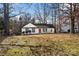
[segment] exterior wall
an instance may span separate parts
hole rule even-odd
[[[22,34],[24,31],[24,34],[35,34],[39,33],[39,29],[37,28],[35,28],[35,32],[32,31],[32,28],[27,29],[31,31],[31,33],[26,33],[26,29],[28,28],[24,29],[26,28],[22,28]]]
[[[41,33],[45,33],[43,31],[43,28],[41,28]]]
[[[54,28],[41,28],[41,33],[54,33]]]
[[[47,28],[47,33],[54,33],[54,28]]]
[[[24,28],[22,28],[22,32],[24,32],[24,34],[34,34],[45,33],[54,33],[54,28],[40,28],[35,28],[35,32],[32,32],[32,29],[33,28],[29,28],[29,29],[31,32],[30,33],[26,33],[26,29]],[[40,32],[39,33],[39,29],[42,31]]]
[[[52,33],[56,32],[55,31],[54,27],[53,29],[52,27]]]
[[[43,28],[38,28],[36,29],[36,33],[45,33],[43,32]],[[39,30],[41,30],[39,31]],[[41,31],[41,32],[40,32]]]
[[[23,29],[20,31],[25,32],[26,31],[25,28],[21,28]]]
[[[35,28],[35,33],[39,33],[39,29],[37,28]]]
[[[52,28],[47,28],[47,32],[50,33],[52,32]]]
[[[47,28],[43,28],[43,33],[47,33]]]
[[[29,28],[30,31],[31,29],[31,33],[27,33],[30,34],[34,34],[36,32],[32,32],[32,28]]]

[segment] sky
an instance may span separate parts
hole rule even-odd
[[[29,3],[13,3],[15,4],[11,4],[9,5],[13,8],[9,11],[13,11],[9,14],[12,15],[16,15],[20,13],[30,13],[33,18],[36,12],[35,11],[35,10],[38,4],[40,4],[42,3],[31,3],[33,4]],[[54,7],[58,5],[54,3],[52,5],[54,6],[50,7],[54,9],[57,7]],[[43,5],[44,4],[42,4],[42,5]],[[50,5],[50,4],[49,3],[49,5]],[[41,9],[41,8],[40,7],[40,9]],[[54,16],[54,15],[53,14],[53,16]],[[50,18],[49,17],[49,19],[50,19]]]
[[[20,12],[28,13],[33,14],[34,11],[32,10],[34,9],[33,5],[29,4],[24,3],[26,4],[20,3],[18,4],[14,4],[12,5],[13,9],[11,10],[13,10],[11,14],[18,14]]]
[[[9,11],[12,11],[10,15],[18,14],[20,12],[29,13],[33,15],[35,13],[35,9],[38,4],[39,3],[13,3],[15,4],[10,4],[11,10]],[[58,5],[54,3],[53,2],[53,8],[55,8],[54,5]],[[2,8],[2,5],[0,3],[0,8]]]
[[[15,10],[11,13],[14,14],[18,14],[19,12],[20,10],[20,12],[29,13],[33,15],[35,12],[36,5],[39,5],[36,3],[31,3],[33,4],[29,3],[20,3],[18,4],[19,3],[11,5],[13,6],[13,10]],[[55,5],[54,3],[53,5]],[[54,9],[54,6],[53,7]]]
[[[11,11],[10,16],[14,15],[18,15],[20,13],[30,13],[33,18],[36,12],[35,11],[37,5],[42,3],[13,3],[15,4],[10,4],[10,9],[11,7],[10,11],[10,13]],[[55,5],[56,6],[58,5],[54,3],[51,4],[53,4],[52,8],[55,9]],[[1,3],[0,5],[0,9],[2,7]],[[50,16],[49,20],[52,18]],[[41,8],[40,7],[40,9],[41,9]],[[54,16],[54,15],[53,14],[53,16]],[[49,22],[50,21],[48,21],[48,22]]]

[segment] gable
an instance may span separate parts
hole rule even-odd
[[[22,28],[25,28],[34,27],[38,27],[30,23],[26,25]]]

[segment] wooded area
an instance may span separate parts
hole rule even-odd
[[[55,29],[55,33],[61,33],[61,28],[63,23],[64,24],[68,25],[69,23],[70,29],[68,31],[68,32],[73,33],[79,33],[79,4],[77,3],[71,3],[67,4],[61,3],[63,4],[59,3],[60,4],[56,3],[52,3],[48,4],[47,3],[41,4],[37,4],[35,8],[35,10],[34,17],[31,17],[33,16],[29,13],[24,13],[24,11],[19,10],[19,6],[18,8],[17,6],[19,13],[15,15],[11,15],[11,12],[15,11],[13,9],[15,8],[12,6],[16,4],[12,4],[5,3],[1,4],[0,5],[4,6],[1,8],[0,9],[0,35],[4,35],[19,34],[20,36],[21,32],[21,28],[25,25],[30,22],[31,23],[35,23],[36,18],[37,19],[41,22],[38,23],[42,24],[40,23],[47,24],[47,19],[50,20],[49,16],[53,17],[52,18],[51,21],[52,19],[52,25],[54,25]],[[14,17],[18,15],[21,15],[19,14],[24,14],[24,16],[20,16],[19,21],[15,20],[12,20],[12,17]],[[34,4],[24,4],[29,7],[26,9],[28,9]],[[66,21],[70,20],[69,21],[69,22]],[[76,28],[77,30],[78,31],[75,30]],[[24,21],[23,19],[24,17]],[[61,7],[62,6],[64,7]]]

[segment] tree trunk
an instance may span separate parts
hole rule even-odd
[[[73,14],[73,6],[71,2],[70,4],[70,17],[71,21],[70,26],[71,26],[70,31],[71,33],[75,33],[74,28],[74,22],[75,18]],[[75,8],[74,11],[75,13]]]
[[[23,25],[21,16],[19,19],[20,23],[18,24],[20,24],[19,29],[19,34],[21,34],[21,30]]]
[[[55,23],[55,34],[57,32],[57,28],[56,19],[56,10],[54,10],[55,19],[54,17]]]
[[[78,22],[78,34],[79,32],[79,20]]]
[[[71,33],[75,33],[74,28],[74,18],[72,18],[71,21]]]
[[[45,12],[45,7],[46,7],[44,3],[44,10],[43,8],[44,14],[44,24],[46,24],[46,19],[45,14],[46,10]]]
[[[3,5],[4,9],[4,18],[3,22],[4,24],[4,35],[9,35],[9,4],[8,3],[4,3]]]

